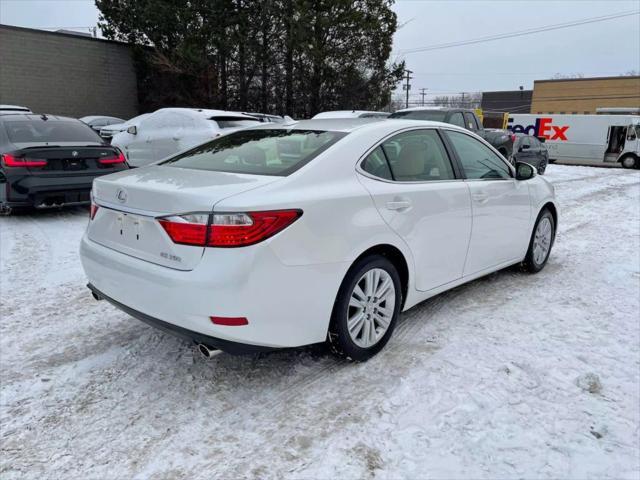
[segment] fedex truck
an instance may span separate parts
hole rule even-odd
[[[524,133],[543,139],[548,150],[550,161],[565,161],[596,165],[620,163],[624,168],[640,168],[640,115],[589,115],[539,114],[509,114],[508,129],[514,133]]]

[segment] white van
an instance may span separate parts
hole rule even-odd
[[[549,153],[550,161],[568,161],[595,165],[602,164],[621,163],[624,168],[640,168],[640,115],[574,115],[552,114],[509,114],[508,129],[514,133],[524,133],[545,139],[545,144]]]

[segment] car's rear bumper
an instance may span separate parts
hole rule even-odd
[[[339,286],[349,265],[344,263],[286,266],[277,257],[268,245],[269,240],[257,245],[241,248],[207,248],[198,264],[190,271],[173,269],[133,257],[96,243],[85,235],[81,242],[80,257],[89,282],[100,295],[143,315],[174,326],[180,331],[194,332],[208,338],[257,347],[286,348],[318,343],[325,340],[332,309]],[[248,319],[248,325],[232,326],[213,324],[211,317],[244,317]]]
[[[197,344],[202,344],[231,354],[242,355],[274,350],[274,347],[269,347],[245,344],[230,341],[217,338],[184,328],[174,324],[167,322],[161,320],[129,307],[121,303],[106,295],[91,284],[86,285],[92,292],[97,299],[105,300],[131,316],[154,327],[171,334],[191,341]]]
[[[92,184],[97,175],[75,176],[44,176],[24,175],[20,176],[6,175],[4,185],[0,184],[0,202],[5,205],[13,207],[30,206],[42,208],[65,205],[89,204]]]

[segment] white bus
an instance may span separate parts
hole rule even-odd
[[[624,168],[640,168],[640,115],[575,115],[553,114],[509,114],[508,129],[515,133],[525,133],[543,139],[549,152],[550,161],[565,161],[599,165],[621,163]]]

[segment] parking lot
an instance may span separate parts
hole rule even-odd
[[[147,326],[89,295],[76,250],[89,216],[85,208],[44,211],[0,219],[2,311],[0,344],[3,453],[0,468],[3,479],[33,477],[56,471],[56,478],[194,478],[231,477],[276,478],[467,477],[480,478],[519,477],[608,478],[637,477],[640,466],[638,457],[640,325],[640,171],[549,165],[546,177],[554,183],[562,211],[557,239],[547,268],[534,277],[511,268],[442,294],[404,313],[389,346],[366,364],[343,363],[316,347],[249,357],[222,354],[206,362],[190,345]]]

